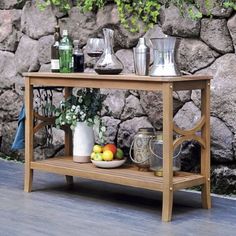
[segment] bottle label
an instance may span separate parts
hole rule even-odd
[[[51,69],[54,70],[59,70],[60,69],[59,60],[60,59],[51,59]]]
[[[71,46],[69,45],[60,45],[59,48],[59,50],[72,50]]]

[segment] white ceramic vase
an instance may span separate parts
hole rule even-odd
[[[92,152],[93,147],[95,143],[95,141],[93,127],[88,126],[85,122],[77,122],[77,126],[75,128],[73,136],[73,161],[76,162],[83,163],[90,162],[90,156]]]

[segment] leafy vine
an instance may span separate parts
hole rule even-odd
[[[58,7],[61,11],[68,11],[71,7],[76,5],[80,8],[82,12],[95,11],[102,8],[106,4],[111,3],[115,3],[117,6],[119,14],[121,24],[132,32],[137,32],[140,28],[139,23],[140,19],[144,25],[148,28],[150,28],[157,23],[160,10],[162,6],[167,7],[172,4],[179,8],[181,13],[184,13],[187,8],[188,16],[194,19],[200,19],[203,17],[203,13],[201,11],[201,7],[198,0],[36,0],[40,9],[44,9],[49,5]],[[221,0],[220,3],[222,7],[234,9],[236,12],[236,0]],[[205,0],[203,4],[209,15],[211,15],[211,11],[214,7],[214,3],[213,0]]]

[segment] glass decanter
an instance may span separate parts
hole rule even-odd
[[[113,50],[113,43],[114,31],[110,29],[104,27],[103,32],[105,40],[105,46],[103,54],[97,62],[94,69],[98,74],[117,74],[121,73],[124,67],[121,61],[118,59]]]

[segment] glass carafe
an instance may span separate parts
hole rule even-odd
[[[153,65],[150,72],[150,76],[179,76],[180,74],[175,62],[175,50],[176,38],[167,36],[163,38],[154,38],[150,39],[152,44],[153,49],[154,59]]]
[[[97,62],[95,66],[95,71],[99,74],[118,74],[122,72],[123,68],[124,68],[122,63],[116,56],[113,50],[113,43],[114,31],[110,29],[106,28],[103,29],[103,30],[105,41],[105,46],[103,54]]]

